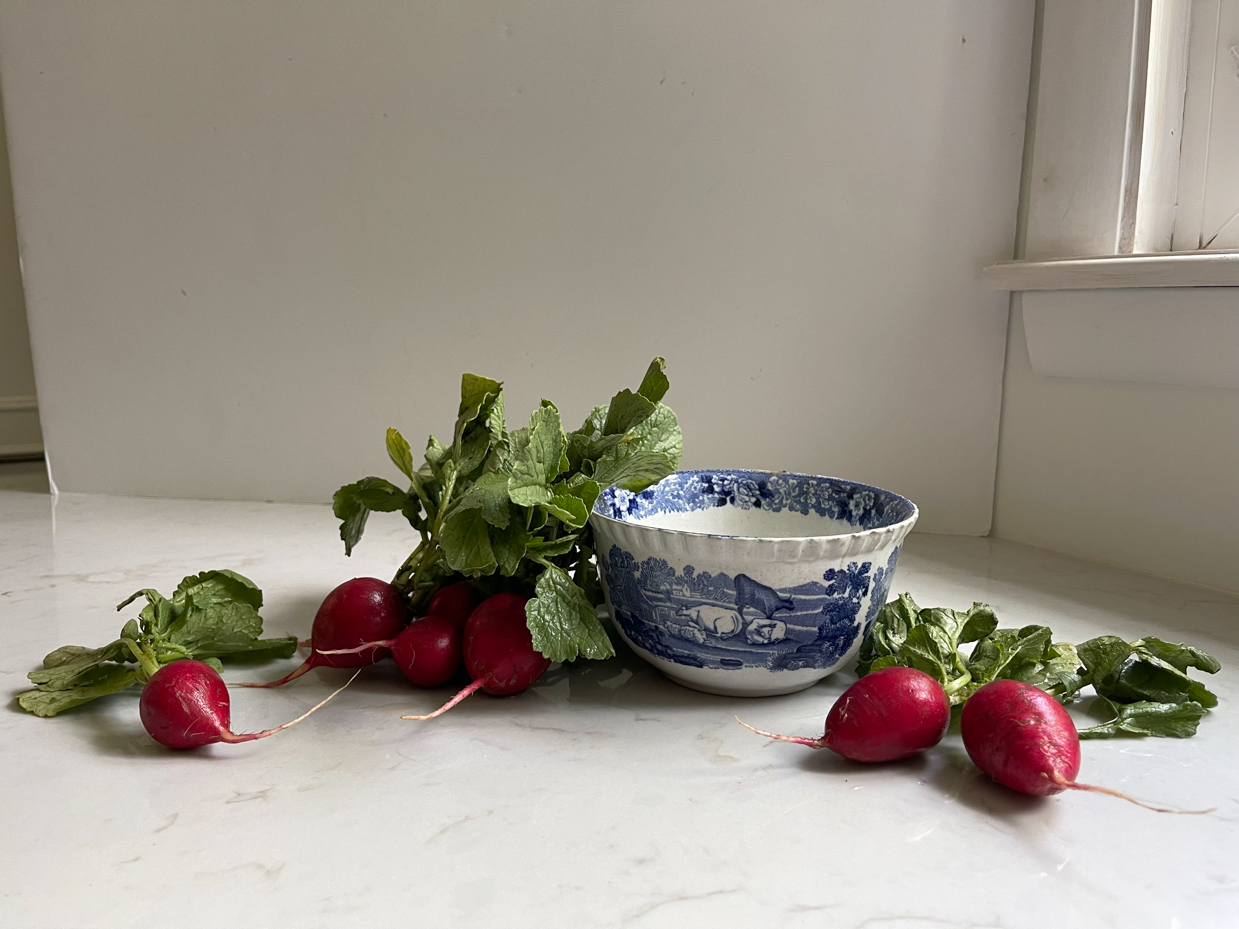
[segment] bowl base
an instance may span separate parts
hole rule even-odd
[[[779,686],[749,687],[729,687],[712,684],[707,684],[679,677],[659,668],[660,672],[672,682],[693,690],[714,695],[733,697],[761,697],[783,695],[799,692],[815,685],[821,678]]]

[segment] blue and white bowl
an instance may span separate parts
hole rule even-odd
[[[890,491],[833,478],[781,472],[714,470],[675,472],[638,495],[613,487],[599,496],[591,516],[608,608],[617,630],[634,651],[676,682],[697,690],[724,695],[762,696],[790,693],[810,686],[853,658],[869,625],[887,599],[902,542],[917,520],[918,510],[909,500]]]

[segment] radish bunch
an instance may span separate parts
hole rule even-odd
[[[1148,804],[1108,788],[1079,783],[1076,779],[1081,764],[1080,739],[1070,715],[1054,697],[1035,686],[1002,678],[982,686],[965,701],[961,716],[961,735],[971,761],[997,782],[1017,791],[1036,796],[1052,795],[1068,789],[1089,791],[1114,796],[1158,812],[1206,813],[1212,810],[1183,811]],[[946,733],[950,719],[950,701],[942,685],[930,675],[909,667],[889,666],[862,677],[842,694],[828,713],[824,736],[816,739],[775,734],[740,723],[760,735],[817,748],[829,748],[844,757],[857,762],[885,762],[911,757],[936,745]]]

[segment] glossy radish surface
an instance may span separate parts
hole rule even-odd
[[[966,750],[975,764],[997,782],[1017,791],[1036,796],[1052,795],[1068,789],[1100,793],[1116,797],[1157,812],[1200,814],[1213,810],[1182,810],[1149,804],[1109,788],[1080,783],[1075,780],[1081,764],[1080,742],[1073,719],[1054,697],[1034,686],[1011,680],[995,680],[979,688],[965,703],[961,717],[961,732]]]
[[[915,669],[903,667],[888,667],[871,673],[859,679],[840,696],[827,715],[824,735],[818,739],[779,735],[754,729],[758,734],[815,748],[828,748],[846,758],[860,762],[885,762],[911,757],[937,744],[946,732],[950,719],[950,702],[941,685],[931,676]]]
[[[480,689],[496,696],[512,695],[527,689],[549,668],[551,661],[533,648],[531,635],[526,624],[525,605],[529,598],[515,594],[503,593],[489,597],[473,611],[466,625],[463,651],[465,666],[473,681],[442,707],[431,714],[402,717],[408,719],[428,719],[439,715]]]
[[[259,732],[237,734],[230,730],[230,700],[227,686],[215,670],[205,663],[188,659],[173,662],[159,669],[146,684],[139,702],[140,717],[145,728],[155,740],[172,749],[185,750],[219,742],[234,743],[245,742],[267,737],[300,721],[340,692],[341,688],[301,717],[277,727]]]
[[[394,640],[391,651],[396,664],[411,683],[424,687],[437,687],[449,681],[460,668],[462,660],[462,628],[450,617],[433,613],[411,623]]]
[[[473,611],[484,599],[467,581],[460,581],[446,586],[437,591],[431,599],[424,614],[444,616],[454,621],[462,632],[469,617]]]
[[[1080,744],[1075,725],[1067,711],[1049,694],[1033,686],[1010,680],[996,680],[980,688],[965,703],[961,718],[961,732],[966,750],[975,764],[999,783],[1029,795],[1051,795],[1073,786],[1081,764]]]
[[[312,652],[303,664],[285,677],[265,684],[245,684],[241,686],[276,687],[295,679],[315,667],[358,668],[370,665],[390,654],[390,648],[375,645],[356,652],[357,647],[369,643],[394,639],[408,621],[407,611],[403,597],[395,587],[377,578],[363,577],[346,581],[330,592],[319,607],[313,623],[311,638]]]

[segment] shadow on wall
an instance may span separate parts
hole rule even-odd
[[[0,489],[48,491],[46,472],[42,463],[43,447],[37,408],[35,384],[19,262],[6,136],[2,116],[0,116]]]

